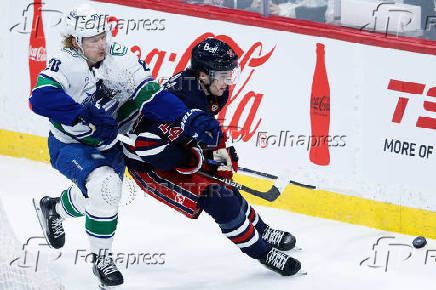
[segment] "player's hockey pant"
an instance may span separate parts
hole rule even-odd
[[[137,184],[147,193],[167,205],[184,214],[189,218],[197,218],[203,209],[207,213],[213,218],[220,227],[222,232],[245,253],[254,259],[264,258],[270,247],[261,237],[266,226],[260,217],[241,195],[237,190],[232,190],[228,188],[223,184],[217,182],[200,174],[183,175],[175,171],[169,171],[149,170],[141,172],[129,169]]]
[[[50,136],[49,139],[49,149],[52,166],[57,169],[74,183],[71,187],[62,192],[60,203],[56,205],[56,211],[64,218],[86,216],[85,228],[90,240],[90,249],[94,254],[106,249],[111,250],[112,243],[118,221],[118,205],[121,197],[122,185],[122,175],[124,171],[124,163],[122,157],[122,152],[117,148],[107,152],[101,152],[92,147],[81,144],[65,144]]]

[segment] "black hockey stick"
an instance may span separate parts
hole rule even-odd
[[[289,184],[290,184],[302,187],[307,189],[314,190],[321,190],[333,192],[337,193],[341,193],[342,190],[337,188],[330,188],[311,185],[301,183],[291,180],[289,180]],[[252,169],[242,167],[238,167],[238,171],[246,172],[270,179],[275,180],[276,180],[275,184],[279,183],[277,181],[278,179],[282,179],[282,177],[278,177],[269,173],[260,172]]]
[[[212,175],[200,169],[199,173],[205,176],[219,181],[232,187],[246,192],[250,194],[271,202],[275,201],[280,195],[281,193],[278,188],[274,185],[269,190],[264,192],[253,189],[238,183],[230,179],[226,179],[215,176]]]
[[[226,179],[217,177],[212,175],[207,172],[200,170],[199,173],[205,176],[219,181],[223,183],[233,187],[239,190],[242,190],[253,195],[261,198],[271,202],[277,199],[281,192],[277,186],[273,185],[269,190],[265,192],[256,190],[243,185],[237,183],[230,179]],[[122,134],[118,134],[117,139],[122,142],[126,144],[134,146],[136,142],[128,136]],[[206,161],[215,166],[221,165],[212,160],[206,159]]]
[[[269,179],[275,180],[279,178],[278,176],[273,175],[269,173],[260,172],[252,169],[242,167],[238,167],[238,171],[240,171],[258,175],[259,176],[265,177]],[[289,180],[290,185],[291,184],[313,190],[317,189],[317,187],[313,185],[309,185],[301,183],[291,180]]]
[[[279,177],[269,173],[266,173],[243,167],[238,167],[238,171],[246,172],[270,179],[275,180],[277,180],[283,177]],[[301,183],[291,180],[289,180],[289,183],[298,186],[305,188],[314,190],[318,188],[317,187],[313,185],[309,185]],[[215,160],[206,159],[205,161],[215,166],[219,166],[224,164],[214,161]]]

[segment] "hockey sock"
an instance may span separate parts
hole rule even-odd
[[[88,193],[88,201],[86,205],[86,221],[85,225],[86,231],[89,237],[91,251],[97,254],[102,249],[107,249],[111,252],[111,248],[118,221],[118,205],[121,197],[122,185],[122,181],[112,168],[105,166],[93,170],[87,179],[86,186]]]
[[[265,230],[267,226],[264,222],[260,216],[250,205],[245,199],[239,192],[238,190],[234,189],[235,194],[237,195],[241,205],[241,209],[245,214],[245,215],[255,227],[259,233],[261,236]]]
[[[98,254],[100,251],[105,250],[111,252],[112,248],[113,236],[116,230],[118,221],[118,214],[111,217],[98,217],[86,212],[86,221],[85,226],[89,239],[91,252]]]
[[[61,195],[60,202],[56,204],[56,211],[63,219],[71,217],[80,217],[84,215],[81,202],[82,204],[84,199],[85,199],[80,191],[77,187],[71,186],[71,187],[63,191]]]
[[[200,204],[204,210],[206,212],[211,216],[220,227],[223,234],[241,249],[242,252],[255,259],[263,259],[271,248],[269,244],[264,241],[260,236],[258,232],[242,210],[239,198],[237,194],[223,186],[219,186],[210,191],[211,187],[208,188],[202,197]]]

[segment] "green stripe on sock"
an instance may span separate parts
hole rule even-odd
[[[61,194],[62,203],[67,212],[68,213],[73,216],[76,217],[80,217],[84,215],[77,211],[76,211],[70,201],[68,195],[68,191],[70,190],[66,190]]]
[[[86,222],[85,226],[88,231],[94,234],[99,235],[103,235],[108,236],[112,235],[115,231],[117,227],[118,221],[118,215],[115,219],[111,220],[95,220],[91,218],[87,215],[86,218]]]

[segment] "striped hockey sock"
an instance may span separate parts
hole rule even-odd
[[[240,195],[241,205],[241,209],[245,214],[245,215],[255,227],[259,233],[261,235],[262,235],[267,227],[267,226],[264,222],[260,216],[248,203],[242,195],[238,194]]]
[[[85,225],[86,231],[89,237],[90,245],[91,252],[95,253],[99,253],[102,249],[107,250],[111,252],[113,237],[115,233],[117,227],[118,221],[118,214],[108,217],[99,217],[86,212],[86,221]]]
[[[71,186],[71,187],[63,191],[60,198],[60,202],[56,204],[56,212],[64,219],[72,217],[79,217],[84,216],[83,203],[82,199],[85,199],[81,193],[81,192],[77,193],[76,190],[80,190],[76,187]]]
[[[264,241],[261,236],[257,230],[246,216],[244,212],[240,211],[237,217],[224,224],[219,224],[223,234],[240,248],[242,252],[248,255],[252,258],[256,259],[260,259],[264,258],[266,254],[270,249],[269,244]]]
[[[269,244],[262,239],[261,235],[242,209],[239,192],[232,191],[223,186],[219,188],[215,188],[213,194],[207,191],[202,197],[200,204],[204,211],[210,215],[220,227],[223,234],[241,249],[242,252],[255,259],[263,259],[271,248]],[[259,223],[260,219],[256,221]]]

